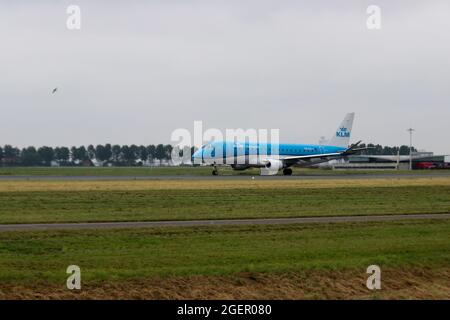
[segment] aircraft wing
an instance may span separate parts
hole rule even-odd
[[[329,158],[342,156],[345,155],[344,152],[334,152],[332,153],[326,153],[316,154],[305,156],[296,156],[281,158],[280,160],[286,161],[289,162],[293,162],[301,160],[306,161],[314,159],[324,159],[324,160]]]
[[[330,153],[317,154],[300,156],[290,156],[282,158],[283,161],[293,161],[302,160],[307,161],[311,159],[324,159],[342,156],[345,156],[353,154],[358,152],[359,151],[370,149],[370,147],[357,148],[357,147],[361,142],[362,141],[358,141],[358,142],[352,145],[348,148],[347,149],[340,152]]]
[[[326,158],[336,156],[340,156],[344,155],[344,152],[339,152],[335,153],[327,153],[310,155],[300,156],[290,156],[282,158],[280,159],[286,161],[305,160],[317,158]]]

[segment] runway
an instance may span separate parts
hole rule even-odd
[[[450,213],[444,213],[440,214],[413,214],[391,215],[353,216],[317,217],[285,218],[251,219],[221,220],[199,220],[177,221],[157,221],[135,222],[101,222],[79,223],[67,223],[25,224],[0,224],[0,232],[11,231],[31,231],[54,230],[66,230],[70,229],[74,230],[87,229],[129,229],[144,228],[167,227],[187,227],[210,226],[234,226],[257,225],[273,225],[327,223],[360,222],[392,221],[405,220],[432,219],[450,219]]]
[[[367,173],[363,174],[355,173],[347,174],[343,173],[329,174],[312,174],[304,175],[282,176],[236,175],[203,176],[199,175],[162,175],[140,176],[105,176],[95,175],[71,176],[43,175],[42,176],[34,175],[0,175],[0,181],[101,181],[149,180],[247,180],[251,179],[272,180],[311,180],[356,179],[414,179],[421,178],[444,177],[450,177],[450,171],[433,171],[435,172],[407,173]]]

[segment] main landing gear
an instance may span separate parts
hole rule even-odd
[[[292,169],[290,168],[287,168],[283,169],[283,175],[287,175],[288,176],[292,175]]]
[[[214,168],[212,172],[212,175],[217,176],[218,174],[218,170],[215,164],[214,164],[213,168]]]

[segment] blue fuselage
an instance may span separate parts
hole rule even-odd
[[[219,141],[208,144],[204,146],[193,154],[193,158],[202,160],[225,159],[236,158],[244,156],[261,156],[272,157],[276,156],[281,158],[293,156],[304,156],[322,154],[335,153],[347,150],[345,148],[334,146],[330,146],[310,144],[286,144],[246,143]]]

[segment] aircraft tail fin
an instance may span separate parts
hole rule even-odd
[[[347,113],[344,119],[332,137],[329,141],[328,144],[332,146],[345,147],[346,149],[349,145],[350,137],[352,129],[355,113]]]

